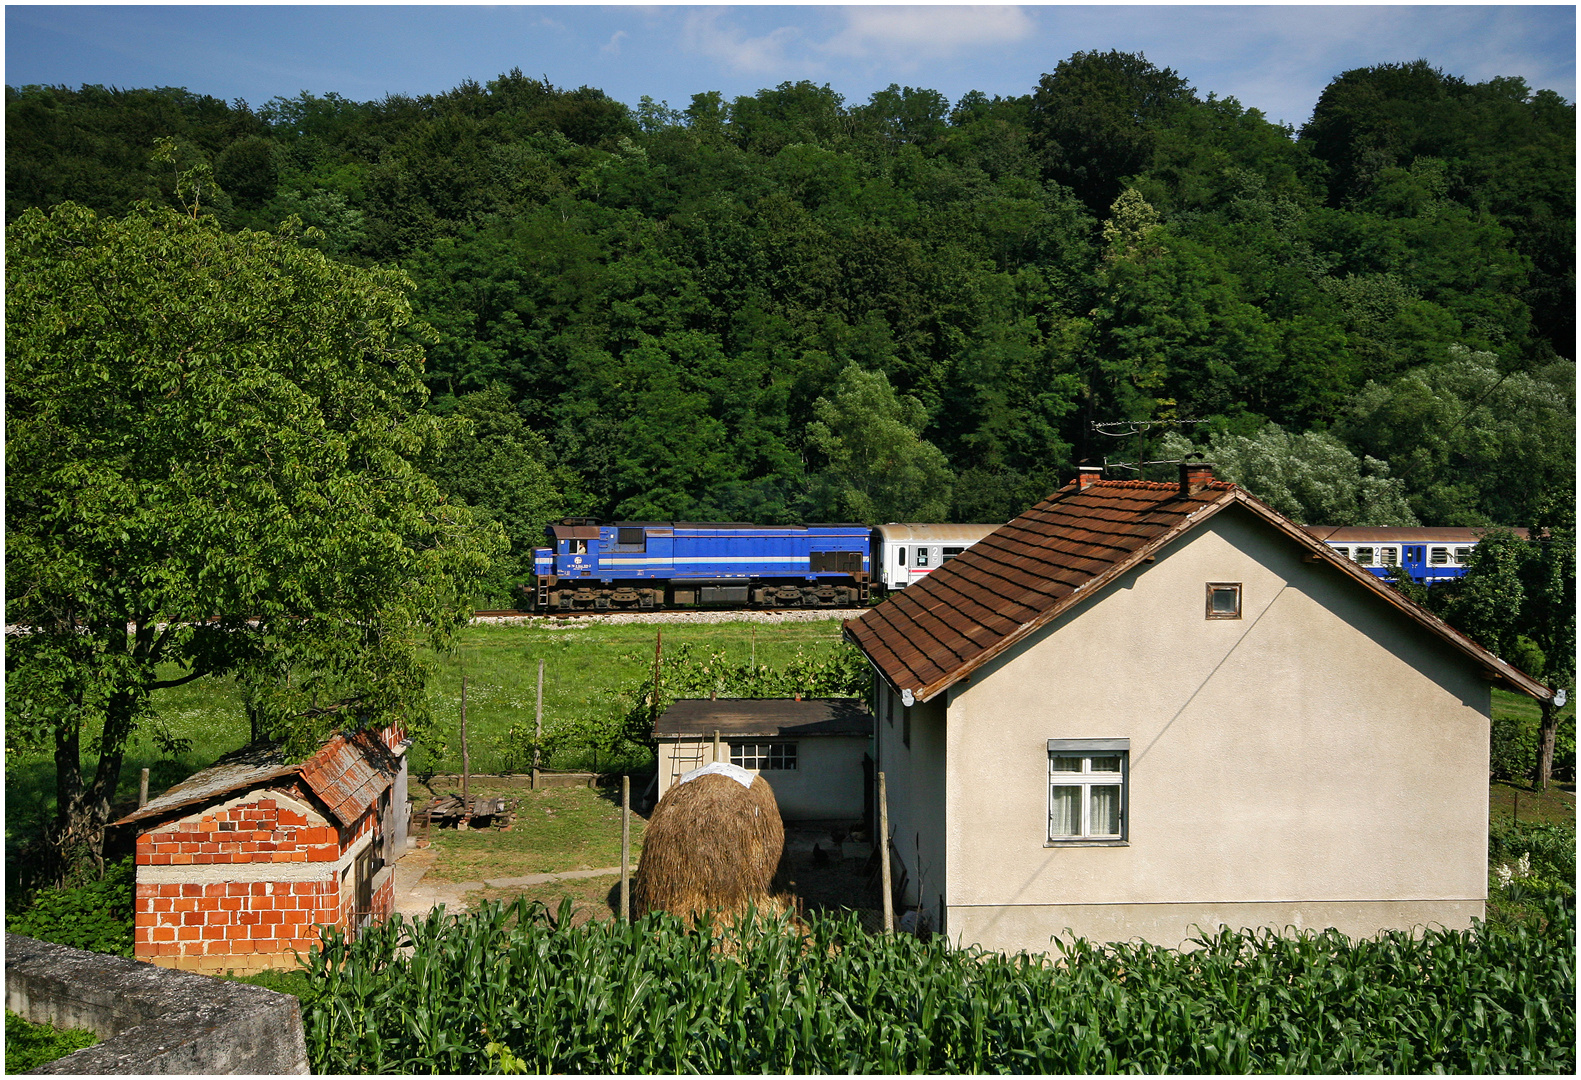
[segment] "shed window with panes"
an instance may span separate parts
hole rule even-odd
[[[769,770],[794,771],[797,767],[797,744],[793,742],[736,743],[731,745],[731,764],[747,769],[762,771]]]
[[[1048,740],[1049,769],[1048,842],[1050,846],[1073,845],[1120,845],[1127,841],[1127,787],[1129,740],[1125,739]]]

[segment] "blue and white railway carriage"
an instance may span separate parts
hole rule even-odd
[[[897,591],[918,580],[1002,526],[995,524],[937,524],[889,523],[872,529],[872,549],[876,565],[875,580],[886,591]]]
[[[569,519],[547,529],[553,548],[535,550],[538,608],[546,610],[651,609],[670,606],[846,607],[866,603],[869,595],[868,526],[860,525],[765,526],[742,523],[630,522],[599,525],[585,519]]]
[[[1401,567],[1416,582],[1426,585],[1457,579],[1465,574],[1470,555],[1485,530],[1448,527],[1358,527],[1308,526],[1307,530],[1333,548],[1338,554],[1351,560],[1378,577],[1388,577],[1392,568]],[[1528,530],[1515,528],[1514,533],[1524,538]]]

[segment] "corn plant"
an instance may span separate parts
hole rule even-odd
[[[907,936],[869,937],[855,920],[815,915],[799,926],[753,916],[728,927],[687,928],[660,912],[633,923],[571,925],[569,900],[553,913],[539,903],[483,904],[474,914],[391,921],[352,941],[330,929],[310,957],[311,991],[303,1003],[311,1060],[327,1072],[737,1073],[796,1072],[1573,1072],[1575,1064],[1574,910],[1552,897],[1540,933],[1524,927],[1386,934],[1354,943],[1334,931],[1287,936],[1219,930],[1180,952],[1140,943],[1099,946],[1080,940],[1059,941],[1052,957],[1006,956]]]

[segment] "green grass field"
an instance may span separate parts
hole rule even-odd
[[[507,736],[513,724],[530,734],[534,718],[538,660],[544,660],[544,724],[546,741],[559,743],[546,768],[586,768],[594,762],[585,745],[578,744],[578,733],[620,711],[622,693],[634,689],[652,668],[656,634],[661,631],[666,653],[683,644],[726,651],[733,658],[782,667],[800,650],[809,655],[835,647],[842,622],[835,618],[816,622],[598,625],[529,621],[508,625],[474,625],[463,631],[453,652],[440,657],[428,695],[439,726],[438,739],[412,749],[413,773],[460,771],[460,704],[462,675],[467,679],[468,740],[471,770],[481,773],[527,770],[531,764],[512,754]],[[229,680],[215,678],[160,692],[155,698],[156,718],[129,745],[116,800],[135,804],[140,768],[150,768],[150,793],[157,794],[247,742],[249,731],[237,690]],[[9,756],[5,768],[7,847],[34,833],[54,812],[54,763],[50,755]],[[188,749],[174,756],[162,753],[154,733],[188,741]],[[84,755],[84,769],[93,769],[97,759]]]

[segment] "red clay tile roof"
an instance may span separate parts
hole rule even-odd
[[[391,785],[399,771],[399,762],[374,731],[364,730],[348,738],[338,734],[300,767],[303,779],[318,797],[324,801],[336,818],[344,824],[350,824],[362,816]]]
[[[1198,527],[1227,506],[1240,504],[1307,550],[1310,556],[1333,565],[1383,600],[1402,610],[1513,688],[1543,700],[1553,692],[1493,655],[1332,550],[1315,537],[1233,484],[1216,480],[1185,496],[1178,484],[1100,480],[1081,488],[1069,484],[881,605],[845,624],[845,633],[897,690],[911,690],[917,700],[928,701],[1186,532]]]
[[[276,781],[299,775],[339,821],[346,826],[356,821],[393,782],[401,764],[374,731],[362,731],[350,739],[337,734],[307,761],[287,766],[278,743],[253,744],[232,753],[171,788],[140,809],[111,823],[118,826],[162,817],[238,792],[266,786]]]

